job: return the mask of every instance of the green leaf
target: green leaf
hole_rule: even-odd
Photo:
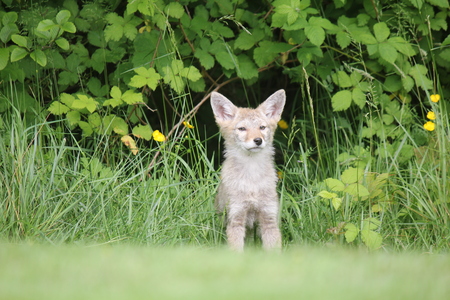
[[[350,77],[346,72],[342,71],[338,71],[332,75],[333,82],[340,87],[343,88],[351,87],[353,85]]]
[[[247,79],[257,78],[259,75],[258,69],[256,65],[254,63],[248,56],[244,54],[240,54],[238,57],[238,67],[239,65],[238,72],[238,76],[244,79],[249,80]]]
[[[82,130],[82,135],[85,136],[91,136],[93,134],[93,130],[91,125],[88,123],[84,121],[80,121],[79,120],[78,125]]]
[[[230,70],[235,69],[237,63],[237,59],[235,55],[228,52],[222,51],[223,52],[218,52],[215,56],[220,65],[226,69]]]
[[[361,198],[369,196],[370,194],[367,188],[362,185],[358,183],[351,183],[353,184],[349,184],[343,191],[353,196]]]
[[[361,109],[365,106],[366,102],[366,95],[360,88],[356,87],[352,90],[352,98],[354,103]]]
[[[394,64],[397,58],[398,53],[394,46],[388,43],[382,43],[378,45],[378,48],[381,59],[382,58],[388,62]]]
[[[323,190],[318,193],[318,197],[319,196],[326,199],[332,199],[338,196],[337,194],[333,193]]]
[[[47,57],[43,51],[38,49],[30,53],[30,57],[37,63],[41,66],[44,67],[46,66],[47,62]]]
[[[349,108],[352,102],[352,95],[351,91],[347,90],[343,90],[336,93],[332,98],[332,105],[333,111],[341,111],[345,110]]]
[[[139,88],[145,86],[143,85],[147,85],[150,89],[155,90],[161,77],[156,71],[154,68],[152,68],[146,69],[145,67],[142,67],[135,69],[135,71],[138,75],[133,76],[131,79],[129,84],[130,86]]]
[[[388,27],[385,22],[381,22],[376,24],[373,26],[375,36],[378,42],[381,43],[385,41],[389,37],[390,33],[390,31]]]
[[[345,188],[345,186],[343,182],[337,179],[331,178],[327,178],[325,181],[327,187],[334,191],[343,191]]]
[[[348,47],[351,43],[351,38],[349,34],[343,31],[341,31],[336,34],[336,41],[341,48],[342,49],[344,49]]]
[[[67,121],[68,121],[70,126],[73,126],[78,124],[81,119],[81,115],[79,111],[76,111],[72,110],[66,114]]]
[[[19,33],[19,30],[16,24],[12,23],[13,24],[8,24],[3,27],[0,31],[0,39],[3,43],[7,43],[10,39],[11,35],[18,33]]]
[[[341,206],[343,201],[342,198],[333,198],[332,200],[332,204],[335,210],[338,211]]]
[[[401,37],[393,37],[388,40],[388,43],[394,47],[397,51],[409,57],[410,57],[416,54],[416,52],[410,43],[406,41]]]
[[[180,19],[183,15],[185,11],[184,10],[183,6],[178,2],[170,2],[165,8],[164,10],[166,14],[167,14],[171,17],[178,19]]]
[[[11,62],[13,62],[18,61],[22,59],[28,55],[28,51],[26,49],[18,47],[17,47],[13,49],[11,53],[11,58],[10,56]]]
[[[130,105],[131,105],[144,102],[143,101],[143,98],[141,93],[136,93],[132,90],[127,90],[122,96],[123,101]]]
[[[122,38],[123,34],[123,26],[122,26],[118,24],[113,24],[107,26],[104,31],[105,40],[108,41],[112,40],[113,41],[118,41]]]
[[[2,20],[3,25],[5,25],[5,26],[11,23],[15,23],[18,19],[18,14],[15,12],[8,12],[3,15]]]
[[[153,131],[149,125],[138,125],[134,127],[132,131],[133,135],[137,137],[138,138],[142,138],[148,141],[150,141],[152,138]]]
[[[414,79],[407,75],[403,78],[401,78],[401,80],[404,90],[407,92],[411,91],[414,86]]]
[[[365,245],[371,250],[375,250],[381,247],[383,239],[381,235],[381,234],[371,230],[362,230],[361,233],[361,238]]]
[[[305,33],[311,43],[317,46],[321,46],[323,43],[325,39],[325,32],[323,28],[319,26],[315,25],[310,25],[306,27],[305,28]]]
[[[65,38],[61,37],[57,39],[56,39],[55,43],[62,49],[67,51],[68,49],[69,51],[70,47],[69,43]]]
[[[200,72],[197,68],[193,66],[188,66],[190,67],[184,68],[179,72],[180,76],[187,78],[192,81],[194,82],[202,78],[202,76]]]
[[[71,22],[67,22],[65,23],[60,27],[64,30],[63,31],[71,33],[75,33],[76,31],[76,26]]]
[[[214,65],[215,61],[214,57],[206,51],[202,49],[197,49],[193,55],[199,59],[201,65],[207,70],[211,69]]]
[[[0,48],[0,71],[4,69],[7,65],[8,64],[9,56],[10,53],[9,48]]]
[[[355,168],[352,167],[347,169],[342,173],[341,178],[342,182],[346,184],[354,183],[358,182],[362,179],[364,175],[364,171],[363,169]]]
[[[354,224],[348,223],[347,223],[344,228],[346,229],[345,236],[347,243],[350,243],[354,241],[358,235],[359,234],[359,230]]]
[[[120,117],[116,117],[112,122],[111,125],[114,132],[120,135],[124,135],[128,134],[128,126],[126,122],[121,118]]]
[[[61,115],[65,114],[70,111],[70,108],[58,101],[53,101],[55,102],[52,102],[48,109],[49,112],[55,115]]]
[[[66,10],[61,10],[56,16],[56,20],[59,25],[61,25],[67,22],[69,19],[71,15],[70,11]]]
[[[28,38],[20,35],[14,34],[12,35],[11,36],[11,40],[19,46],[28,49],[31,44],[31,43]]]
[[[422,88],[424,90],[432,90],[433,88],[433,82],[428,78],[427,77],[428,69],[424,66],[420,64],[415,64],[411,69],[409,73],[414,79],[417,86]]]
[[[47,19],[40,21],[37,27],[37,30],[40,31],[48,31],[52,29],[56,26],[58,26],[51,20]]]
[[[71,108],[73,108],[72,105],[75,100],[75,97],[70,94],[65,93],[61,93],[60,96],[60,101],[65,104]]]

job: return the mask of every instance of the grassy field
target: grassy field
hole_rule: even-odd
[[[450,256],[412,253],[392,254],[379,252],[370,254],[365,251],[307,247],[292,248],[280,254],[265,253],[261,251],[249,251],[243,254],[236,254],[220,248],[215,249],[125,246],[109,245],[89,247],[71,245],[53,246],[2,243],[0,247],[0,299],[10,300],[21,299],[93,299],[97,300],[128,299],[409,299],[447,299],[450,292]]]

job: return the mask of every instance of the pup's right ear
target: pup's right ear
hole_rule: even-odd
[[[216,120],[221,121],[231,120],[234,119],[238,109],[233,103],[224,96],[221,94],[216,92],[212,92],[211,95],[211,104]]]

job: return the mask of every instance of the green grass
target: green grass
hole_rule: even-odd
[[[51,246],[2,243],[0,247],[0,299],[16,300],[23,299],[93,299],[97,300],[128,299],[338,299],[447,299],[450,292],[450,256],[411,253],[391,254],[381,252],[368,254],[364,251],[309,247],[293,248],[281,254],[275,254],[253,251],[242,254],[233,253],[221,248],[216,249],[157,247],[145,247],[109,245],[90,247],[71,245]]]

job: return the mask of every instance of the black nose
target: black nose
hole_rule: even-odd
[[[260,138],[256,138],[255,137],[254,142],[257,146],[260,146],[262,143],[262,139]]]

